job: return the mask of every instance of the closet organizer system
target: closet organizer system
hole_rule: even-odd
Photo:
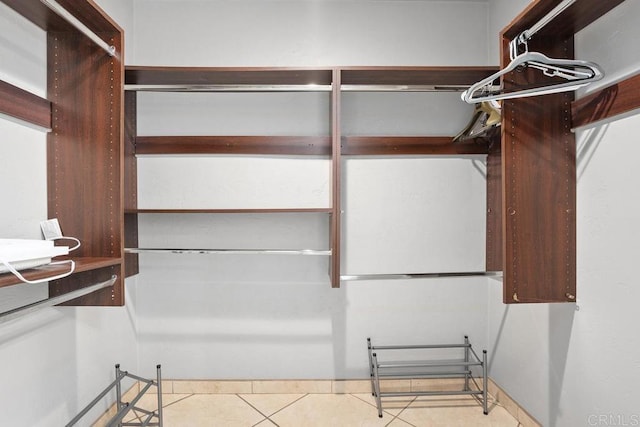
[[[330,215],[330,250],[317,253],[330,256],[329,282],[336,288],[345,279],[340,272],[341,156],[472,154],[487,154],[487,219],[486,272],[402,275],[392,277],[419,277],[503,273],[505,303],[572,302],[576,299],[575,244],[575,137],[570,130],[640,108],[640,76],[631,77],[576,101],[572,92],[503,100],[501,134],[453,144],[453,137],[407,136],[350,136],[341,134],[340,97],[344,91],[403,91],[462,90],[492,75],[497,69],[490,67],[350,67],[328,68],[222,68],[156,67],[122,67],[123,31],[91,1],[53,0],[0,0],[48,33],[48,95],[46,100],[5,82],[0,82],[0,112],[48,130],[48,187],[49,217],[58,217],[65,234],[79,237],[83,244],[76,259],[77,272],[68,278],[50,282],[50,297],[75,298],[79,293],[90,293],[66,303],[76,305],[124,305],[123,274],[126,265],[126,276],[138,273],[137,253],[145,250],[137,245],[138,216],[147,213],[235,213],[312,212]],[[137,208],[136,154],[190,154],[325,155],[332,161],[332,206],[320,209],[144,210]],[[166,91],[326,91],[331,98],[331,132],[325,136],[200,136],[196,137],[138,136],[136,130],[136,92],[145,90]],[[572,59],[574,34],[624,1],[575,0],[568,4],[555,0],[536,0],[500,33],[504,69],[511,63],[509,44],[563,3],[566,7],[528,39],[528,49],[556,58]],[[550,78],[531,66],[502,76],[502,85],[506,90],[545,83]],[[50,275],[51,267],[26,271],[28,279]],[[0,286],[17,285],[17,279],[0,274]],[[43,304],[57,304],[62,300],[52,300]],[[222,247],[211,252],[226,252]]]

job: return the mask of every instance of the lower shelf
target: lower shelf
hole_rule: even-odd
[[[115,367],[116,379],[108,386],[90,403],[71,420],[65,427],[70,427],[76,425],[95,405],[115,388],[116,392],[116,414],[107,422],[106,426],[147,426],[152,425],[162,427],[163,423],[162,410],[162,398],[161,365],[157,365],[156,369],[157,375],[156,380],[152,380],[143,378],[120,369],[120,365],[116,363]],[[141,387],[138,393],[131,400],[131,402],[123,402],[121,381],[126,378],[130,378],[141,383]],[[157,410],[150,411],[136,406],[137,402],[145,395],[150,388],[156,386],[157,402]],[[123,418],[132,410],[135,410],[137,414],[143,414],[139,422],[132,422],[122,423]]]
[[[83,257],[79,258],[72,258],[75,262],[75,273],[84,272],[112,266],[119,265],[123,262],[121,258],[98,257]],[[64,273],[69,268],[66,266],[46,265],[40,267],[21,271],[21,273],[27,280],[38,280]],[[23,283],[11,273],[0,274],[0,288],[4,287]]]

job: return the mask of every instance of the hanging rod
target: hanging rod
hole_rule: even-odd
[[[543,28],[574,3],[577,0],[564,0],[553,9],[530,28],[524,31],[517,36],[512,42],[520,43],[524,43],[527,41],[535,34]]]
[[[111,287],[117,279],[117,275],[113,275],[109,280],[86,287],[60,295],[55,297],[42,300],[7,311],[0,313],[0,323],[4,323],[25,315],[39,310],[45,308],[64,303],[71,300],[94,292],[101,289]]]
[[[124,84],[124,91],[172,92],[330,92],[332,89],[332,85],[306,84],[296,85],[255,84],[166,84],[168,85],[156,84],[152,85],[146,84]]]
[[[340,90],[344,92],[384,92],[388,91],[397,92],[461,92],[466,90],[467,86],[453,85],[377,85],[373,84],[369,85],[359,84],[345,84],[340,86]]]
[[[330,250],[295,249],[186,249],[150,248],[125,248],[123,252],[128,253],[138,254],[147,253],[154,253],[158,254],[162,253],[183,254],[237,254],[244,255],[248,254],[267,255],[296,255],[319,256],[330,256],[333,252]]]
[[[429,273],[392,274],[375,274],[353,275],[345,275],[341,276],[341,280],[346,281],[371,280],[386,280],[409,279],[441,278],[462,277],[502,277],[502,271],[479,271],[477,272],[451,272]]]
[[[54,0],[40,0],[42,3],[90,39],[97,45],[104,50],[111,56],[116,56],[116,46],[110,45],[97,35],[78,19]]]

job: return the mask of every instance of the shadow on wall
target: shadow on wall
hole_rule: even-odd
[[[548,384],[549,400],[549,427],[555,427],[557,424],[557,419],[560,418],[560,402],[564,379],[574,317],[575,313],[578,309],[577,305],[570,303],[565,303],[549,305],[549,380]]]
[[[544,375],[544,369],[547,368],[546,394],[545,398],[548,402],[548,415],[542,420],[540,414],[530,414],[536,417],[544,424],[547,419],[550,427],[554,427],[560,417],[560,403],[575,312],[578,306],[568,303],[556,304],[525,304],[516,306],[506,305],[497,330],[494,343],[489,355],[489,370],[495,372],[493,368],[496,358],[502,359],[499,363],[510,365],[503,369],[515,371],[529,367],[536,371],[523,372],[523,378],[517,381],[521,384],[532,380],[530,376],[537,371]],[[526,408],[532,407],[526,399],[535,398],[524,390],[507,390],[508,393],[514,393],[510,396]],[[546,347],[548,354],[547,364],[544,360],[530,360],[531,354],[536,353],[537,349]],[[533,381],[532,387],[536,387],[536,383],[540,385],[540,392],[544,393],[545,387],[544,380]],[[549,327],[546,331],[539,327],[546,323]],[[548,344],[542,341],[546,335],[548,339]],[[508,384],[500,384],[503,388]]]

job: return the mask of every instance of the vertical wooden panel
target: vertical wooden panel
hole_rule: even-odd
[[[486,225],[486,271],[502,271],[503,267],[502,212],[502,174],[501,147],[500,138],[496,136],[495,140],[490,143],[487,158],[487,202]]]
[[[125,92],[124,139],[124,209],[125,213],[124,222],[124,233],[125,247],[138,247],[138,216],[136,212],[137,208],[137,161],[135,155],[135,144],[137,133],[137,92]],[[139,258],[138,254],[125,254],[125,276],[129,277],[139,273]]]
[[[537,96],[503,101],[503,133],[502,146],[503,172],[504,294],[504,303],[549,302],[575,301],[576,289],[576,258],[575,254],[576,202],[575,198],[576,168],[575,135],[570,131],[571,125],[570,105],[573,98],[573,92],[560,94]],[[539,51],[556,58],[573,58],[573,37],[565,41],[537,37],[528,44],[531,50]],[[544,78],[538,70],[521,70],[510,74],[504,81],[505,86],[519,86],[537,82]],[[503,55],[503,62],[508,63],[509,55]]]
[[[122,257],[123,240],[122,195],[122,64],[120,59],[108,56],[84,36],[75,32],[48,32],[48,96],[53,103],[52,120],[52,131],[48,136],[48,206],[49,216],[59,218],[63,233],[79,238],[83,244],[73,255],[83,257],[108,257],[118,259]],[[94,273],[98,276],[109,276],[113,270],[118,270],[118,280],[112,290],[81,298],[77,303],[81,305],[120,305],[124,304],[123,281],[118,267],[108,267],[108,272]],[[93,283],[78,283],[82,278],[91,276],[84,274],[50,283],[51,294],[74,289],[81,285],[89,285]],[[110,42],[121,52],[122,46],[122,35],[115,32]]]
[[[340,287],[341,263],[341,220],[342,216],[341,209],[341,162],[340,111],[340,69],[333,69],[333,83],[331,109],[332,145],[332,209],[330,229],[331,237],[330,235],[332,253],[330,264],[330,273],[331,285],[335,288]]]

